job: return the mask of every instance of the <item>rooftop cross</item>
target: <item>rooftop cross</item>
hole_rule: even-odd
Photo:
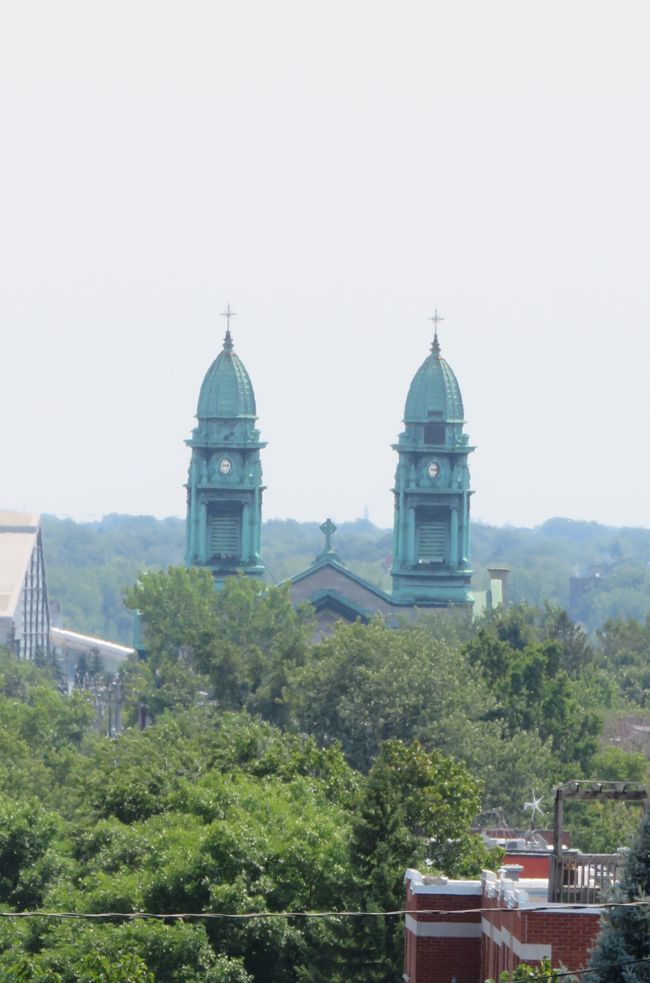
[[[237,316],[236,312],[232,311],[229,302],[226,309],[220,316],[227,318],[227,331],[230,327],[230,318],[236,316]]]
[[[321,532],[325,535],[325,546],[324,553],[330,553],[334,552],[332,548],[331,540],[333,535],[337,529],[331,518],[328,518],[320,527]]]
[[[428,319],[434,323],[434,337],[433,342],[431,347],[431,351],[435,354],[439,354],[440,350],[437,333],[437,328],[439,323],[445,319],[438,314],[437,308],[434,313],[433,317]]]
[[[222,317],[226,317],[227,321],[227,328],[224,340],[224,350],[230,352],[233,348],[232,338],[230,332],[230,318],[238,315],[231,309],[229,302],[226,309],[221,315]]]

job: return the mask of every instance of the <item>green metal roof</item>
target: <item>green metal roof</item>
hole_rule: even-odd
[[[201,387],[196,415],[199,419],[212,418],[228,419],[241,418],[256,418],[256,407],[254,394],[250,378],[242,362],[234,352],[232,338],[228,329],[224,341],[223,349],[209,368]]]
[[[431,353],[417,371],[411,383],[405,404],[404,423],[425,423],[432,420],[442,420],[448,422],[462,422],[464,418],[463,402],[458,382],[450,366],[440,355],[440,347],[436,335],[432,344]]]

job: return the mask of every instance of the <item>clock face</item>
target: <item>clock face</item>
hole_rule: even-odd
[[[232,466],[232,462],[226,457],[221,459],[219,466],[219,470],[222,475],[227,475],[231,472]]]
[[[430,478],[435,479],[439,475],[440,469],[438,463],[434,462],[430,462],[427,470]]]

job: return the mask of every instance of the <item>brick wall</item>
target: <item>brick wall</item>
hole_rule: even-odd
[[[480,908],[481,886],[480,881],[454,882],[445,883],[445,879],[423,878],[417,871],[408,871],[407,876],[405,951],[404,977],[408,983],[449,983],[454,979],[459,983],[476,983],[480,974],[481,952],[481,925],[479,912],[466,910]]]
[[[497,979],[500,971],[512,972],[521,962],[536,963],[545,957],[571,971],[585,968],[590,950],[598,933],[601,911],[576,911],[546,902],[546,881],[536,879],[518,882],[487,873],[482,881],[448,881],[443,878],[429,878],[411,870],[407,874],[404,978],[409,983],[480,983],[489,978]],[[544,905],[543,911],[527,911],[528,906]]]
[[[525,937],[547,945],[552,952],[553,965],[563,965],[569,970],[575,971],[586,968],[589,952],[593,945],[600,927],[600,912],[569,911],[565,910],[557,913],[530,912],[522,914],[522,928]]]

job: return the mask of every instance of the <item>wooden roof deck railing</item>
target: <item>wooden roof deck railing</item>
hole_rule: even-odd
[[[559,903],[596,903],[605,900],[612,887],[618,882],[625,858],[624,853],[604,854],[586,854],[563,848],[563,810],[565,801],[614,801],[637,802],[647,811],[648,797],[645,787],[632,783],[617,782],[573,781],[555,789],[554,828],[554,847],[550,867],[548,901]]]

